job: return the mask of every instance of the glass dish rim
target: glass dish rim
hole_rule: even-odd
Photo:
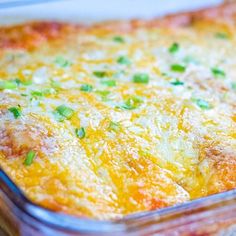
[[[34,203],[29,199],[25,195],[15,183],[10,178],[0,166],[0,189],[11,203],[21,212],[40,223],[54,229],[61,230],[66,230],[72,233],[114,233],[131,232],[139,227],[141,222],[148,222],[154,219],[168,221],[168,218],[173,218],[178,219],[178,216],[184,213],[190,212],[194,214],[194,211],[199,212],[199,210],[208,211],[204,208],[218,208],[223,205],[224,202],[232,201],[236,201],[236,189],[234,189],[224,192],[211,195],[173,206],[164,208],[157,210],[141,212],[128,215],[120,219],[110,220],[99,220],[74,216],[52,211]]]

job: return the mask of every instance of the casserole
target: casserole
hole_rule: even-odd
[[[160,198],[161,195],[159,195],[157,200],[154,198],[154,202],[152,197],[154,196],[148,183],[151,177],[158,173],[159,176],[159,170],[152,169],[155,162],[150,165],[147,163],[152,160],[152,155],[159,156],[157,154],[151,154],[149,149],[142,151],[142,154],[135,152],[135,148],[131,155],[133,159],[137,154],[146,158],[142,162],[144,165],[142,167],[147,166],[150,173],[154,173],[146,177],[146,175],[142,176],[140,170],[132,163],[134,162],[129,159],[130,157],[125,154],[129,148],[134,148],[134,146],[128,147],[125,148],[125,153],[122,152],[122,155],[125,158],[125,161],[129,161],[128,164],[131,172],[134,171],[138,172],[139,175],[138,179],[142,179],[146,191],[140,195],[145,194],[139,203],[140,197],[136,198],[136,188],[132,188],[128,190],[127,197],[132,197],[133,200],[137,202],[133,202],[134,211],[141,211],[137,209],[148,210],[159,208],[167,205],[171,205],[188,200],[188,195],[190,193],[192,199],[205,194],[209,195],[216,192],[221,192],[235,187],[234,175],[235,165],[234,163],[234,154],[235,152],[233,140],[234,123],[231,120],[234,116],[232,106],[234,105],[234,97],[233,87],[232,88],[227,85],[230,84],[230,86],[234,83],[231,81],[231,77],[227,80],[227,83],[225,81],[226,74],[230,74],[227,62],[225,69],[209,65],[210,71],[212,74],[209,81],[204,81],[208,91],[210,86],[214,86],[216,98],[214,96],[212,100],[209,100],[206,98],[207,93],[200,96],[205,96],[205,100],[199,98],[199,94],[191,99],[190,103],[181,97],[184,94],[184,96],[190,96],[183,93],[182,89],[180,92],[178,89],[171,89],[171,96],[176,96],[176,102],[178,98],[182,103],[186,102],[187,109],[194,113],[197,118],[200,114],[201,117],[207,115],[207,120],[204,120],[203,122],[213,123],[213,127],[215,126],[218,127],[219,125],[221,128],[218,128],[216,133],[224,136],[221,137],[216,137],[215,135],[213,140],[214,142],[208,143],[209,140],[205,138],[203,141],[197,142],[198,145],[198,150],[202,150],[203,154],[200,153],[200,163],[197,163],[197,165],[201,164],[201,171],[203,167],[203,173],[202,175],[208,181],[206,188],[201,186],[200,193],[197,192],[197,187],[200,184],[198,176],[199,172],[195,172],[198,173],[195,179],[185,173],[182,177],[179,173],[184,170],[178,170],[178,166],[174,166],[170,164],[170,168],[168,169],[163,160],[160,160],[156,163],[161,169],[163,166],[174,173],[176,178],[173,184],[173,176],[169,177],[169,174],[162,170],[162,182],[154,182],[156,186],[155,191],[158,190],[157,186],[165,186],[167,192],[163,189],[160,191],[165,194]],[[132,77],[132,85],[137,90],[130,93],[123,89],[127,89],[123,87],[122,82],[129,83],[130,81],[126,79],[126,77],[122,77],[120,82],[118,77],[118,83],[122,88],[119,95],[123,95],[124,92],[124,102],[120,103],[115,100],[115,105],[113,100],[112,103],[109,101],[113,99],[104,98],[104,90],[101,90],[101,86],[116,87],[116,82],[113,80],[107,79],[110,78],[110,72],[113,77],[114,71],[111,72],[106,67],[102,67],[102,71],[100,67],[96,68],[96,70],[89,68],[93,75],[89,75],[93,79],[89,82],[94,84],[91,85],[86,83],[86,85],[83,80],[83,84],[80,83],[80,91],[91,92],[92,89],[96,87],[95,91],[99,96],[95,98],[102,102],[107,102],[110,111],[112,115],[112,110],[111,107],[115,109],[120,109],[123,112],[123,110],[129,110],[122,114],[130,114],[130,110],[140,111],[143,108],[143,102],[149,107],[154,104],[153,103],[155,96],[158,96],[157,94],[153,94],[157,90],[162,95],[157,98],[165,106],[160,109],[164,110],[170,105],[176,107],[175,101],[170,99],[165,93],[161,93],[161,90],[158,90],[158,87],[155,88],[155,91],[153,89],[155,86],[162,86],[156,83],[153,78],[155,75],[153,74],[156,73],[160,82],[166,81],[171,86],[183,86],[184,84],[198,86],[204,90],[204,85],[197,78],[192,81],[187,81],[179,74],[184,74],[189,62],[186,62],[186,65],[174,63],[170,63],[170,71],[168,70],[167,73],[164,73],[163,70],[166,72],[166,65],[160,65],[156,69],[161,69],[162,71],[156,71],[153,73],[145,70],[145,73],[139,71],[140,69],[137,65],[140,59],[140,53],[133,58],[131,55],[132,61],[128,58],[117,54],[117,44],[121,44],[126,43],[126,39],[129,42],[129,35],[123,34],[120,36],[120,31],[124,30],[126,34],[126,30],[129,30],[137,29],[137,32],[135,32],[135,37],[142,42],[145,42],[145,37],[154,37],[153,40],[156,40],[155,35],[159,33],[161,35],[165,33],[162,31],[157,33],[154,28],[154,32],[148,31],[148,36],[142,30],[148,28],[153,29],[154,27],[163,25],[168,27],[170,26],[170,32],[173,26],[179,28],[175,35],[177,41],[179,32],[182,28],[196,23],[197,32],[201,34],[203,30],[203,39],[205,36],[213,36],[217,38],[211,39],[215,46],[223,46],[226,48],[228,44],[228,41],[232,37],[230,27],[221,27],[221,22],[224,22],[224,19],[228,21],[229,9],[233,9],[234,4],[222,6],[222,8],[210,10],[202,13],[186,14],[186,15],[168,17],[162,20],[146,21],[133,21],[131,23],[106,23],[88,29],[86,26],[85,28],[81,27],[78,29],[81,35],[85,32],[93,32],[94,35],[94,29],[96,37],[103,37],[105,31],[105,40],[107,45],[112,38],[111,49],[108,50],[112,50],[114,44],[116,49],[113,52],[116,56],[116,62],[120,64],[135,64],[134,72],[137,70],[138,72],[132,76],[129,74],[125,76]],[[20,121],[16,119],[23,114],[23,116],[27,114],[27,110],[25,110],[25,105],[23,101],[19,107],[10,105],[7,103],[7,112],[6,112],[6,107],[4,108],[4,103],[2,104],[2,136],[1,136],[1,149],[2,149],[3,155],[1,164],[5,170],[10,174],[14,181],[18,182],[18,185],[22,185],[24,191],[32,190],[32,192],[28,192],[28,194],[31,198],[35,198],[36,195],[33,194],[38,188],[30,184],[30,188],[25,188],[23,186],[27,186],[28,182],[25,181],[25,178],[30,178],[29,181],[33,182],[35,177],[31,175],[23,175],[28,172],[29,173],[35,172],[41,173],[36,168],[35,171],[32,171],[33,166],[40,160],[40,153],[46,150],[52,151],[53,154],[55,156],[54,150],[49,149],[54,147],[54,138],[57,133],[47,136],[47,142],[44,143],[44,135],[50,133],[50,129],[46,128],[48,130],[44,131],[44,126],[41,126],[41,119],[40,120],[35,117],[31,121],[30,119],[26,120],[27,122],[23,123],[29,125],[31,131],[30,135],[27,134],[28,131],[25,129],[25,126],[22,127],[22,121],[20,117]],[[59,35],[59,39],[61,30],[66,32],[66,36],[71,36],[74,31],[74,27],[77,29],[77,26],[70,26],[56,23],[33,23],[33,24],[27,24],[22,27],[21,26],[17,28],[4,29],[2,31],[3,39],[3,48],[26,48],[27,50],[33,50],[39,41],[39,45],[41,45],[41,41],[44,41],[45,37],[48,42],[52,37],[52,41],[56,35],[56,39]],[[41,80],[42,79],[42,70],[44,70],[41,66],[39,72],[37,71],[36,75],[34,73],[33,82],[37,84],[43,84],[42,87],[34,85],[33,90],[31,89],[29,91],[24,87],[29,85],[30,88],[31,88],[31,84],[26,84],[28,82],[23,79],[27,76],[25,70],[20,72],[24,73],[24,78],[17,78],[17,80],[11,81],[10,84],[7,84],[7,88],[4,87],[6,84],[2,81],[3,90],[11,90],[9,87],[15,86],[19,90],[22,96],[25,97],[29,96],[29,95],[33,97],[47,97],[52,95],[51,92],[42,94],[42,89],[45,89],[44,84],[48,82],[45,79],[45,76],[43,76],[43,83]],[[65,124],[74,115],[74,111],[78,108],[70,100],[68,97],[64,97],[63,100],[67,101],[67,105],[53,104],[55,106],[53,110],[53,106],[50,109],[55,111],[50,113],[57,122],[64,122],[66,120]],[[141,131],[137,130],[137,127],[127,126],[126,123],[122,123],[123,120],[116,120],[117,117],[113,116],[114,121],[112,121],[111,118],[107,122],[99,123],[103,130],[99,130],[99,136],[103,135],[107,128],[109,130],[109,135],[116,135],[120,128],[120,123],[122,124],[122,127],[129,128],[128,133],[136,134]],[[91,205],[93,210],[88,214],[87,210],[83,214],[87,212],[88,216],[111,218],[119,216],[120,210],[113,215],[109,213],[107,214],[106,211],[105,197],[102,203],[103,209],[101,210],[96,208],[99,204]],[[211,21],[212,13],[222,17],[221,21],[218,26],[218,23],[216,23],[217,28],[213,30],[210,35],[207,34],[205,35],[204,26],[205,22]],[[55,71],[62,67],[65,68],[78,64],[76,61],[68,59],[67,55],[66,57],[60,57],[55,58],[54,64],[56,64],[56,68],[53,69]],[[96,133],[92,133],[92,130],[89,130],[84,121],[83,122],[80,116],[80,122],[84,123],[81,128],[75,128],[75,134],[78,138],[83,139],[87,133],[91,132],[90,134],[92,138],[96,137]],[[45,201],[39,203],[55,210],[60,210],[73,214],[71,206],[65,203],[62,208],[58,208],[58,204],[48,202],[48,198],[45,205]],[[164,51],[171,55],[171,57],[176,57],[172,55],[179,51],[180,42],[169,41],[168,47],[166,45],[162,45],[168,49]],[[17,159],[14,157],[19,156],[18,152],[20,151],[20,155],[27,156],[25,157],[24,164],[31,167],[23,167],[19,164],[13,164],[12,167],[6,158],[7,156],[12,163],[19,161],[22,162],[22,159]],[[211,114],[208,110],[214,110],[216,107],[224,108],[221,105],[228,105],[226,117],[223,117],[219,110],[215,110],[215,113]],[[71,82],[66,80],[64,81],[59,81],[62,84],[62,88],[64,91],[70,87],[70,95],[74,93],[70,83],[64,83],[64,82]],[[132,144],[132,141],[124,139],[125,142],[122,144],[124,148],[128,144],[134,145],[136,143],[141,142],[136,139],[135,143]],[[124,232],[125,229],[122,220],[118,224],[118,232]],[[177,162],[179,165],[184,164],[188,171],[189,169],[188,159],[185,158],[183,163],[181,161]],[[180,136],[176,145],[178,146],[177,151],[180,149],[182,138],[186,144],[186,140],[184,140],[184,136]],[[189,124],[182,123],[181,128],[184,132],[188,132]],[[196,154],[184,147],[185,152],[187,150],[191,160],[194,161],[194,156],[191,155]],[[116,149],[117,149],[116,143],[112,143],[116,148],[113,148],[113,154],[115,156],[115,160],[119,160],[118,156],[116,156]],[[44,183],[46,187],[46,191],[52,189],[46,184],[50,183],[51,179],[46,179]],[[24,200],[26,201],[25,205],[34,206],[25,200],[24,197],[18,192],[19,197],[18,200],[23,198]],[[216,131],[210,126],[211,128],[208,127],[207,132],[211,135]],[[223,97],[221,95],[222,87],[224,91],[228,92],[227,97]],[[232,198],[230,197],[234,196],[234,191],[226,193],[228,194],[231,203]],[[90,174],[88,176],[85,171],[82,172],[89,183]],[[147,90],[151,97],[151,100],[148,100],[149,95],[142,92],[143,89]],[[13,99],[14,95],[14,91],[9,94],[9,91],[7,91],[9,95],[6,96]],[[129,198],[127,204],[127,209],[132,209],[130,208],[132,205]],[[50,164],[43,166],[49,169],[50,174],[52,174],[53,169],[50,169]],[[180,36],[188,37],[192,35],[189,35],[185,31]],[[135,41],[131,41],[131,47],[134,43],[137,43],[138,47],[141,47],[141,44]],[[141,126],[143,126],[143,123],[147,123],[149,120],[138,120],[141,122]],[[50,193],[53,196],[54,193],[57,192],[57,188],[52,188],[53,190]],[[58,84],[53,83],[53,88],[54,90],[58,89]],[[199,130],[204,133],[204,138],[207,134],[205,133],[206,131],[200,129],[199,125],[197,131]],[[36,153],[38,156],[36,162],[32,163]],[[223,224],[232,224],[232,219],[230,219],[230,222],[224,221]],[[120,145],[122,139],[119,136],[116,136]],[[185,48],[186,47],[181,38],[181,47]],[[118,172],[117,179],[122,179],[123,178]],[[108,142],[105,144],[109,146],[109,143],[112,136],[109,136]],[[90,41],[87,39],[83,43],[93,42],[93,39]],[[64,124],[59,123],[59,128],[62,129]],[[17,168],[20,167],[17,172],[13,169],[15,165]],[[150,189],[151,198],[148,195],[145,195]],[[60,140],[67,145],[66,148],[69,146],[66,144],[66,139]],[[209,115],[213,115],[212,121],[209,120]],[[181,182],[184,189],[178,187]],[[115,32],[109,31],[111,29],[118,29]],[[143,136],[143,143],[148,136]],[[60,176],[56,178],[63,181],[63,178]],[[131,216],[131,223],[136,219]],[[50,141],[51,145],[48,146],[45,143]],[[163,117],[163,120],[168,119],[167,115]],[[172,145],[174,144],[175,139],[171,139]],[[41,138],[41,141],[34,141],[37,140],[37,137]],[[147,56],[145,59],[148,63],[149,57]],[[90,116],[94,110],[89,110]],[[217,85],[214,80],[220,78],[221,80],[217,80]],[[191,60],[190,64],[197,64]],[[62,147],[55,145],[55,149]],[[133,212],[133,210],[128,211],[125,214]],[[102,216],[102,211],[106,212],[104,216]],[[125,49],[119,46],[118,50]],[[34,58],[30,57],[31,64]],[[141,113],[142,118],[145,118],[145,115]],[[100,198],[99,192],[97,192],[97,197]],[[150,50],[149,45],[147,45],[147,50]],[[92,59],[95,60],[97,59],[97,55]],[[213,172],[208,175],[208,172],[213,170]],[[136,208],[140,203],[141,208]],[[171,123],[168,126],[171,131]],[[171,158],[168,161],[173,164]],[[103,172],[99,174],[101,176],[105,174]],[[3,178],[6,179],[6,177],[3,172]],[[185,189],[188,189],[190,191],[186,193]],[[137,193],[138,195],[141,193],[139,189]],[[129,217],[126,219],[126,222],[129,222]],[[69,133],[66,138],[70,139]],[[142,133],[145,135],[144,130],[141,130]],[[104,135],[102,141],[106,140]],[[155,115],[153,113],[148,113],[148,117],[150,114]],[[125,133],[126,130],[122,130],[122,133]],[[151,182],[156,181],[155,177]],[[168,42],[168,38],[163,41]],[[179,78],[173,80],[178,75]],[[47,105],[51,101],[47,100]],[[36,108],[40,104],[37,102]],[[34,109],[31,107],[30,113]],[[43,120],[44,123],[46,121],[46,117]],[[194,165],[194,163],[190,163],[190,166]],[[122,189],[120,184],[118,189]],[[78,212],[83,212],[80,208]],[[191,117],[194,124],[195,120]],[[44,192],[42,195],[47,194],[47,192]],[[207,199],[204,200],[205,204],[207,202]],[[60,42],[54,41],[60,45]],[[145,112],[149,112],[150,110],[145,110]],[[166,149],[170,150],[171,146]],[[185,228],[184,232],[188,233]],[[202,20],[204,24],[200,24]],[[66,41],[70,45],[70,41]],[[36,63],[42,63],[44,65],[42,61]],[[97,78],[99,78],[99,82],[97,82]],[[174,107],[174,115],[176,112]],[[155,130],[155,126],[151,126]],[[210,137],[210,141],[212,141],[212,137]],[[81,149],[77,151],[81,153]],[[18,174],[18,178],[14,173]],[[188,181],[192,184],[188,185]],[[125,196],[125,192],[121,194]],[[167,58],[167,61],[172,59]],[[212,75],[217,78],[212,78]],[[84,104],[84,101],[81,101],[82,104]],[[221,123],[220,118],[222,121],[226,121]],[[49,125],[54,126],[54,123]],[[160,127],[162,132],[163,127]],[[181,154],[184,157],[186,154]],[[41,186],[44,186],[41,181]],[[171,198],[171,193],[174,197]],[[109,228],[109,223],[106,225]],[[204,228],[204,231],[209,229]],[[200,234],[202,229],[200,229],[199,234]],[[82,108],[79,109],[81,113]],[[67,143],[70,145],[74,143]],[[161,100],[163,97],[166,99]],[[160,118],[163,114],[159,115]],[[219,39],[224,40],[222,42]],[[72,46],[74,41],[72,40]],[[213,61],[214,64],[218,64]],[[188,71],[190,74],[192,71]],[[73,87],[77,85],[73,84]],[[168,89],[164,92],[168,92]],[[51,96],[50,99],[54,99]],[[158,120],[159,124],[161,120]],[[93,123],[93,126],[97,125]],[[149,129],[148,132],[152,132]],[[32,138],[29,138],[31,134]],[[163,145],[163,141],[160,144]],[[87,105],[86,109],[90,104]],[[204,201],[202,200],[197,203]],[[68,210],[66,207],[69,206]],[[3,60],[3,65],[5,65]],[[30,102],[32,102],[30,97]],[[70,106],[68,106],[69,101]],[[31,129],[31,127],[36,127]],[[97,142],[100,140],[95,140]],[[115,171],[113,166],[113,171]],[[63,202],[63,200],[58,200]],[[159,212],[161,216],[161,211]],[[115,230],[113,226],[113,231]],[[199,32],[198,27],[200,28]],[[20,31],[22,34],[19,34]],[[104,38],[101,39],[104,41]],[[151,47],[152,50],[155,50]],[[169,72],[171,75],[168,75]],[[50,84],[52,83],[51,79]],[[166,84],[163,85],[166,87]],[[220,84],[220,87],[217,86]],[[137,115],[140,115],[138,112]],[[94,115],[97,117],[97,114]],[[224,137],[227,137],[227,140]],[[220,143],[220,146],[217,144]],[[65,156],[65,153],[62,154]],[[61,199],[61,196],[58,197]],[[41,209],[36,207],[34,208]]]

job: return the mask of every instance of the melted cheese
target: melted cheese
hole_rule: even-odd
[[[139,27],[131,31],[107,30],[105,26],[82,29],[74,27],[69,30],[62,30],[55,33],[52,29],[41,37],[38,33],[27,35],[34,27],[42,33],[40,23],[9,28],[5,30],[2,38],[0,56],[0,82],[18,79],[18,86],[14,89],[0,89],[0,165],[32,201],[50,209],[76,215],[105,219],[120,217],[136,212],[156,209],[184,202],[236,187],[236,147],[235,78],[236,58],[235,35],[229,33],[229,28],[217,25],[210,30],[207,23],[203,21],[188,28]],[[60,104],[72,109],[74,115],[60,122],[55,111]],[[150,77],[148,83],[135,83],[133,78],[136,73],[144,73]],[[37,155],[30,166],[23,164],[30,149]],[[9,107],[18,107],[21,112],[20,117],[15,118],[13,113],[9,111]],[[185,67],[183,71],[175,71],[170,68],[174,63]],[[85,129],[85,137],[79,138],[76,134],[75,129]],[[81,91],[81,85],[88,84],[92,86],[92,91]],[[178,43],[178,49],[171,53],[169,49],[173,43]],[[118,63],[121,56],[126,58],[129,62]],[[17,43],[14,32],[21,38],[21,43]],[[222,73],[213,72],[214,68],[220,69]],[[219,38],[219,33],[228,36]]]

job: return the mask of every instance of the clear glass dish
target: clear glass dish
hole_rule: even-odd
[[[36,205],[27,199],[19,189],[9,178],[2,169],[0,172],[0,224],[2,231],[6,232],[6,235],[15,236],[21,235],[26,236],[50,236],[55,235],[59,236],[76,235],[152,235],[220,235],[236,235],[236,190],[233,190],[203,198],[172,207],[165,208],[160,210],[139,213],[131,215],[119,220],[111,221],[99,221],[83,218],[78,218],[53,212]]]
[[[99,221],[83,218],[78,218],[53,212],[37,205],[28,200],[21,191],[9,178],[4,171],[0,169],[0,235],[21,236],[44,236],[93,235],[172,235],[236,235],[236,190],[233,190],[199,199],[179,205],[158,210],[134,214],[118,220],[108,221]],[[154,4],[161,1],[156,1],[150,0],[149,9],[143,9],[143,0],[135,2],[137,6],[134,12],[129,16],[129,12],[117,10],[117,12],[110,13],[104,16],[101,4],[97,4],[101,8],[92,11],[88,15],[89,4],[90,0],[83,6],[84,12],[82,15],[82,10],[76,11],[74,5],[81,1],[71,1],[71,8],[58,13],[58,9],[65,9],[65,1],[52,2],[45,5],[44,4],[17,8],[5,8],[9,6],[4,0],[4,11],[0,2],[0,24],[16,23],[20,21],[40,19],[45,19],[77,21],[85,21],[104,20],[112,18],[120,18],[147,17],[153,17],[153,14],[162,15],[168,12],[172,12],[182,4],[182,9],[187,11],[187,7],[191,6],[191,9],[198,6],[219,3],[219,1],[195,1],[191,4],[187,1],[171,1],[167,0],[165,4],[169,4],[169,8],[164,7],[162,12],[153,8]],[[118,4],[122,4],[125,0],[121,0]],[[81,13],[81,17],[74,17]],[[19,1],[10,1],[15,2],[19,5]],[[115,10],[114,6],[109,8]],[[130,3],[127,3],[131,5],[131,1],[126,1]],[[110,7],[106,5],[106,10]],[[46,9],[42,14],[42,9]],[[24,1],[28,3],[31,1]]]

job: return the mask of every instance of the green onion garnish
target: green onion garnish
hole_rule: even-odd
[[[113,39],[114,42],[120,43],[124,43],[125,41],[123,37],[119,36],[114,36]]]
[[[224,71],[218,68],[215,67],[211,69],[212,74],[216,77],[219,78],[219,77],[224,78],[226,75]]]
[[[31,150],[27,153],[24,163],[26,166],[30,166],[33,162],[34,158],[35,158],[36,154],[33,150]]]
[[[18,86],[21,84],[21,80],[18,78],[17,78],[12,81],[15,81]]]
[[[21,115],[21,111],[20,107],[10,107],[8,110],[13,114],[15,119],[19,118]]]
[[[70,66],[72,63],[63,57],[61,56],[57,56],[59,57],[56,57],[55,61],[54,61],[57,66],[64,68]]]
[[[64,105],[61,105],[57,107],[54,113],[60,122],[61,121],[62,121],[66,119],[70,119],[73,115],[74,114],[74,110]]]
[[[0,81],[0,90],[7,89],[16,89],[18,87],[18,83],[16,81],[12,80],[6,80],[4,81]]]
[[[105,71],[104,71],[95,71],[94,70],[93,75],[99,78],[103,78],[108,75],[107,74]]]
[[[81,139],[83,139],[85,137],[86,133],[84,128],[82,127],[78,129],[77,127],[75,130],[76,136]]]
[[[232,89],[235,90],[236,90],[236,82],[232,82],[231,85]]]
[[[208,110],[212,108],[212,106],[206,101],[202,99],[196,99],[196,103],[200,108],[204,110]]]
[[[177,79],[175,80],[169,83],[171,83],[171,84],[176,86],[183,85],[184,85],[184,82],[180,81]]]
[[[21,85],[27,86],[32,84],[33,82],[30,80],[21,80],[17,78],[13,81],[15,81],[19,87]]]
[[[119,58],[118,56],[117,63],[124,65],[128,65],[132,63],[131,62],[128,57],[124,56],[120,56]]]
[[[38,91],[32,91],[31,94],[32,96],[37,97],[42,97],[44,94],[42,92]]]
[[[134,96],[130,98],[122,105],[118,107],[128,110],[132,110],[138,108],[143,102],[142,98],[141,98],[137,96]]]
[[[105,85],[109,87],[113,87],[116,86],[116,81],[114,80],[103,80],[102,79],[101,84]]]
[[[49,95],[55,94],[56,92],[54,88],[47,88],[43,90],[42,93],[42,94],[46,96]]]
[[[186,68],[185,66],[178,64],[172,64],[174,65],[170,65],[172,66],[170,67],[172,71],[181,73],[185,72]]]
[[[28,81],[20,81],[20,85],[21,84],[25,86],[28,86],[32,84],[33,82],[30,80],[26,80]]]
[[[169,47],[168,51],[171,53],[176,53],[179,49],[179,44],[178,43],[174,43]]]
[[[103,101],[107,101],[108,100],[108,96],[109,96],[111,92],[107,90],[97,90],[96,93],[101,96],[101,97]]]
[[[133,82],[136,83],[147,84],[149,81],[149,75],[145,73],[138,73],[134,75],[133,78]]]
[[[82,86],[81,84],[80,90],[86,92],[91,92],[93,90],[93,86],[88,84],[83,84]]]
[[[228,34],[221,32],[217,32],[216,34],[215,32],[215,37],[219,39],[229,39],[229,38]]]
[[[61,83],[57,81],[53,80],[51,80],[51,86],[56,89],[62,88],[61,87]]]
[[[118,131],[120,128],[120,124],[117,122],[115,122],[111,121],[109,125],[108,129],[114,131]]]

